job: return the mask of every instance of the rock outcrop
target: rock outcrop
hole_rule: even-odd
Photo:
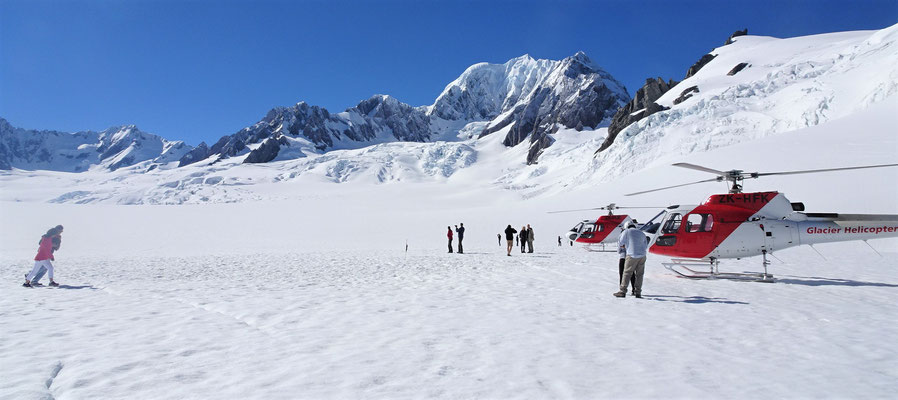
[[[724,44],[724,45],[728,45],[733,43],[733,39],[736,37],[740,36],[744,36],[748,34],[748,30],[747,28],[745,29],[736,31],[728,37],[728,38]]]
[[[695,63],[687,70],[686,75],[684,79],[688,79],[690,77],[696,74],[699,70],[716,57],[715,55],[709,54],[705,54]]]
[[[700,92],[698,86],[692,86],[687,88],[681,92],[677,99],[673,100],[673,104],[676,105],[681,103],[692,96],[692,94]]]
[[[727,74],[728,76],[732,76],[736,74],[745,68],[751,65],[749,64],[744,62],[738,64],[731,69]]]
[[[612,144],[621,130],[635,122],[659,111],[668,109],[654,102],[678,83],[672,79],[666,82],[660,77],[654,79],[648,78],[643,87],[639,89],[634,97],[629,103],[614,114],[611,124],[608,128],[608,135],[596,153],[603,151]]]

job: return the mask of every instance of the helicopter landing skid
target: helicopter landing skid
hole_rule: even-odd
[[[677,275],[676,277],[692,279],[723,279],[772,283],[776,281],[772,274],[765,273],[743,273],[719,272],[718,267],[719,262],[716,260],[707,260],[704,262],[694,259],[673,259],[667,263],[661,263],[664,267]],[[690,266],[695,267],[709,267],[709,271],[700,271],[690,268]]]
[[[587,245],[589,246],[584,246],[585,250],[589,252],[598,252],[617,253],[618,251],[615,247],[611,247],[607,248],[604,246],[597,246],[593,245],[591,246]]]

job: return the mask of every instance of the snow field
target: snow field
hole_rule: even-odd
[[[3,284],[0,344],[3,370],[15,370],[0,385],[0,398],[176,398],[684,398],[841,397],[885,398],[898,389],[898,348],[887,339],[898,334],[893,298],[898,286],[893,252],[884,259],[858,248],[842,249],[823,260],[806,248],[787,255],[773,270],[781,280],[775,284],[677,279],[662,269],[654,256],[647,268],[643,299],[615,299],[617,255],[564,246],[505,257],[504,248],[470,244],[468,254],[384,251],[75,259],[58,261],[57,279],[73,289],[21,288],[14,278]],[[18,259],[1,261],[8,274],[25,270]],[[733,269],[757,270],[757,260],[742,260]],[[816,256],[810,268],[805,261]]]

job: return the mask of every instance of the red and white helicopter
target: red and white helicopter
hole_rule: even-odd
[[[638,223],[628,215],[615,215],[613,210],[622,209],[649,208],[657,209],[661,207],[620,207],[613,203],[608,205],[601,207],[575,210],[553,211],[548,213],[577,212],[599,210],[607,210],[609,214],[600,216],[595,220],[584,220],[565,233],[565,237],[574,242],[586,245],[587,250],[591,251],[617,251],[617,244],[620,234],[625,230],[629,223]],[[606,250],[606,244],[610,247]]]
[[[628,194],[630,196],[699,183],[726,180],[732,184],[728,194],[713,194],[700,205],[677,205],[668,207],[666,211],[644,225],[643,230],[654,235],[649,249],[651,253],[673,257],[670,263],[661,263],[668,269],[685,278],[714,278],[745,279],[772,282],[774,277],[768,273],[768,253],[800,245],[894,237],[898,237],[898,215],[870,214],[805,213],[803,204],[790,202],[783,194],[775,191],[743,193],[741,184],[744,179],[775,175],[785,175],[897,166],[896,164],[766,173],[746,173],[741,170],[720,171],[688,163],[679,163],[675,166],[713,173],[718,177],[695,182]],[[722,273],[718,271],[719,259],[742,258],[762,255],[764,273]],[[710,268],[706,273],[688,267],[703,266]]]

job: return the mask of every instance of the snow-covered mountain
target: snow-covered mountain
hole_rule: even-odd
[[[55,131],[41,131],[16,128],[0,117],[0,170],[8,170],[15,168],[29,170],[47,170],[71,172],[80,172],[95,168],[100,168],[111,171],[146,161],[156,164],[166,164],[180,159],[192,148],[181,141],[172,141],[141,131],[134,125],[112,127],[100,132],[86,131],[73,134]]]
[[[464,139],[475,135],[481,137],[502,131],[505,146],[513,147],[529,138],[528,164],[536,162],[541,151],[553,144],[549,135],[561,127],[578,129],[598,127],[607,122],[617,109],[630,100],[625,87],[581,52],[561,61],[537,60],[527,55],[513,59],[503,64],[478,63],[470,67],[457,79],[448,85],[431,106],[413,107],[387,95],[376,95],[341,113],[332,113],[325,109],[302,102],[290,107],[281,107],[271,110],[261,121],[234,134],[222,138],[210,147],[203,143],[180,160],[180,167],[210,158],[210,162],[240,155],[249,163],[263,163],[277,159],[294,158],[306,155],[308,151],[293,151],[290,157],[279,157],[280,152],[290,147],[318,151],[359,148],[386,142],[423,142]]]
[[[823,124],[855,114],[885,100],[894,100],[898,92],[898,24],[878,31],[860,31],[833,33],[783,39],[748,35],[731,38],[731,43],[715,49],[703,58],[706,63],[696,72],[659,97],[656,102],[664,109],[628,126],[619,133],[613,145],[598,154],[590,166],[594,174],[610,179],[637,171],[663,160],[687,160],[690,155]],[[859,133],[845,131],[846,140]],[[898,149],[893,148],[894,160],[898,160]],[[851,161],[831,160],[840,164]]]
[[[463,190],[495,188],[521,198],[538,198],[601,188],[607,197],[652,187],[678,183],[641,174],[677,162],[707,160],[733,146],[765,142],[774,135],[809,137],[805,132],[819,132],[828,140],[839,140],[841,144],[816,144],[811,157],[806,155],[811,143],[795,144],[778,158],[758,143],[749,154],[728,156],[724,165],[709,165],[715,169],[755,168],[759,171],[826,168],[898,161],[898,150],[881,130],[893,130],[898,106],[898,25],[877,31],[844,32],[783,39],[747,35],[735,37],[700,60],[680,83],[653,78],[629,108],[657,103],[657,111],[622,128],[613,141],[603,123],[612,111],[599,112],[598,103],[623,99],[622,88],[579,55],[558,62],[521,57],[502,65],[476,64],[449,85],[430,107],[410,107],[389,96],[375,96],[337,115],[306,104],[272,110],[263,121],[209,146],[202,145],[178,159],[172,151],[169,165],[148,172],[149,165],[139,164],[100,173],[79,174],[77,179],[53,173],[28,172],[29,185],[16,183],[25,174],[0,173],[2,185],[19,189],[4,192],[2,200],[72,203],[166,204],[239,202],[263,199],[293,199],[322,183],[384,184],[433,183],[456,185]],[[638,175],[646,182],[615,191],[612,186]],[[39,176],[56,182],[48,188],[30,190]],[[845,128],[844,120],[863,121],[865,128]],[[527,162],[538,154],[538,163]]]

